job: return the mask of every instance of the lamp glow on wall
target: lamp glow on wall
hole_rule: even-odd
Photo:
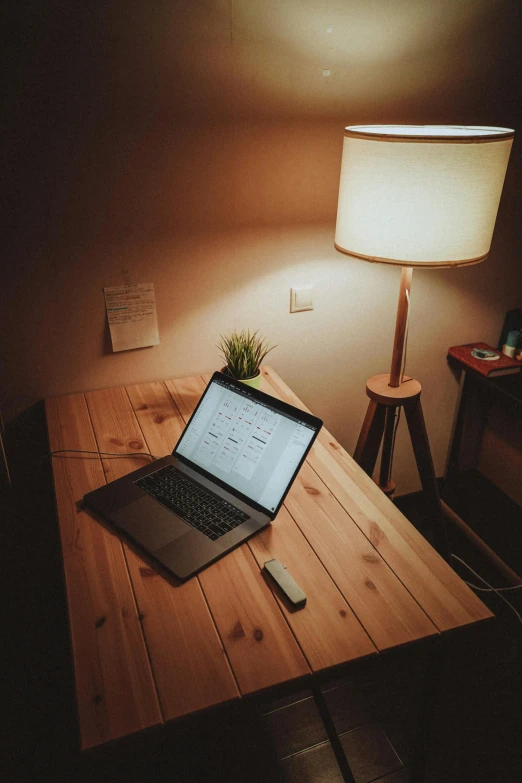
[[[347,126],[344,139],[335,240],[335,247],[341,252],[370,261],[402,266],[396,326],[390,373],[369,378],[367,389],[370,403],[354,457],[371,476],[384,433],[379,486],[390,495],[395,487],[390,479],[395,414],[397,409],[404,407],[423,488],[440,510],[440,501],[420,403],[420,385],[415,379],[402,377],[402,368],[413,267],[452,267],[477,263],[485,259],[489,251],[514,133],[506,128],[463,126]]]

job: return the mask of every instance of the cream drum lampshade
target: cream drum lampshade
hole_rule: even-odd
[[[446,267],[476,263],[484,259],[489,251],[514,133],[508,128],[464,126],[396,126],[353,126],[345,128],[335,241],[338,250],[367,260],[407,266]]]

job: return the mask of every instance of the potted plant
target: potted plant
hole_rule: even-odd
[[[264,337],[258,335],[258,329],[251,334],[250,330],[234,331],[227,335],[220,335],[221,341],[217,346],[222,354],[225,364],[221,372],[256,388],[260,387],[261,380],[260,365],[265,357],[275,346],[270,346]]]

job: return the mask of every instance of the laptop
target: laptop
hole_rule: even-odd
[[[212,377],[171,455],[151,463],[84,496],[84,505],[116,527],[181,580],[186,580],[267,526],[276,516],[322,425],[322,421],[312,415],[217,372]]]

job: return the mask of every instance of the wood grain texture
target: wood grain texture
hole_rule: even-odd
[[[267,560],[275,558],[280,561],[307,595],[307,603],[303,610],[296,611],[285,601],[277,587],[269,578],[267,582],[279,603],[286,618],[308,661],[312,671],[317,672],[339,664],[375,653],[376,648],[319,560],[284,506],[272,524],[249,541],[249,546],[261,569]]]
[[[55,459],[53,465],[65,567],[83,748],[96,745],[161,722],[307,675],[391,647],[490,617],[490,612],[340,446],[324,427],[273,525],[183,585],[154,566],[85,513],[77,511],[75,501],[94,488],[144,465],[149,458]],[[150,451],[160,457],[171,452],[211,375],[145,384],[48,400],[46,405],[51,448],[78,448],[116,452]],[[309,596],[306,608],[294,613],[260,572],[261,565],[273,556],[281,559]],[[263,367],[263,389],[304,409],[304,405],[270,367]]]
[[[197,581],[182,585],[160,573],[131,546],[124,544],[125,551],[165,720],[177,717],[238,697],[238,691],[232,673],[200,587]],[[98,443],[112,442],[114,432],[123,443],[138,442],[146,449],[152,444],[160,455],[168,454],[172,449],[172,440],[180,430],[182,420],[164,384],[144,384],[129,388],[129,394],[122,394],[120,389],[112,389],[88,394],[89,407]],[[114,479],[136,468],[133,459],[107,460]],[[138,424],[134,413],[140,417],[142,429]]]
[[[363,481],[355,464],[351,465],[348,456],[331,447],[334,453],[325,446],[323,442],[319,442],[315,451],[310,456],[310,463],[319,475],[327,476],[330,489],[404,584],[424,609],[440,631],[444,631],[491,617],[491,613],[412,525],[402,518],[401,514],[370,479],[366,477],[372,486],[363,487]],[[373,497],[374,489],[380,494]]]
[[[244,544],[201,573],[199,579],[242,693],[251,693],[310,673],[310,669],[286,622],[278,604],[260,573],[260,568],[253,557],[248,544]],[[188,397],[183,401],[184,418],[189,419],[212,374],[206,374],[188,384],[185,379],[169,381],[166,385],[175,400],[182,399],[188,387]]]
[[[160,458],[172,452],[184,428],[184,421],[176,405],[162,382],[155,382],[130,386],[126,388],[131,404],[150,451],[155,456]]]
[[[131,406],[125,387],[116,387],[86,393],[86,398],[99,450],[114,453],[132,453],[147,452],[148,448],[143,439],[143,435]],[[107,482],[114,480],[132,471],[150,463],[150,458],[144,454],[143,458],[139,457],[111,457],[102,459],[103,468]]]
[[[441,632],[493,617],[491,612],[428,543],[424,538],[360,468],[330,433],[324,427],[308,457],[309,463],[321,478],[325,480],[329,488],[407,588],[419,603]],[[268,392],[272,392],[300,407],[305,406],[270,367],[265,367],[263,381]]]
[[[366,385],[366,394],[372,400],[378,403],[391,406],[399,406],[421,394],[422,388],[421,384],[415,379],[408,376],[403,377],[400,385],[393,387],[390,384],[390,374],[379,374],[368,379]]]
[[[65,574],[77,692],[77,701],[81,748],[85,749],[163,722],[120,540],[84,512],[76,509],[76,501],[105,482],[100,459],[71,456],[67,458],[54,457],[53,469]],[[66,448],[95,450],[97,448],[83,394],[46,400],[46,412],[51,451]]]
[[[382,650],[436,634],[437,630],[426,614],[391,570],[370,541],[364,535],[309,465],[305,463],[287,497],[285,504],[323,564],[378,649]]]
[[[398,387],[401,382],[402,361],[406,336],[407,324],[408,318],[411,286],[413,269],[408,266],[403,266],[401,272],[401,277],[396,320],[396,325],[393,346],[391,367],[390,374],[390,387]]]
[[[227,659],[215,628],[198,580],[194,578],[182,584],[146,564],[134,551],[127,554],[130,571],[159,694],[165,721],[238,698],[239,693]]]
[[[268,687],[294,680],[310,673],[310,669],[282,614],[274,597],[263,578],[258,565],[248,547],[246,544],[234,550],[200,574],[200,581],[226,650],[242,694],[254,693]]]
[[[195,408],[206,386],[206,382],[199,376],[186,378],[167,380],[165,384],[183,418],[187,421]]]

